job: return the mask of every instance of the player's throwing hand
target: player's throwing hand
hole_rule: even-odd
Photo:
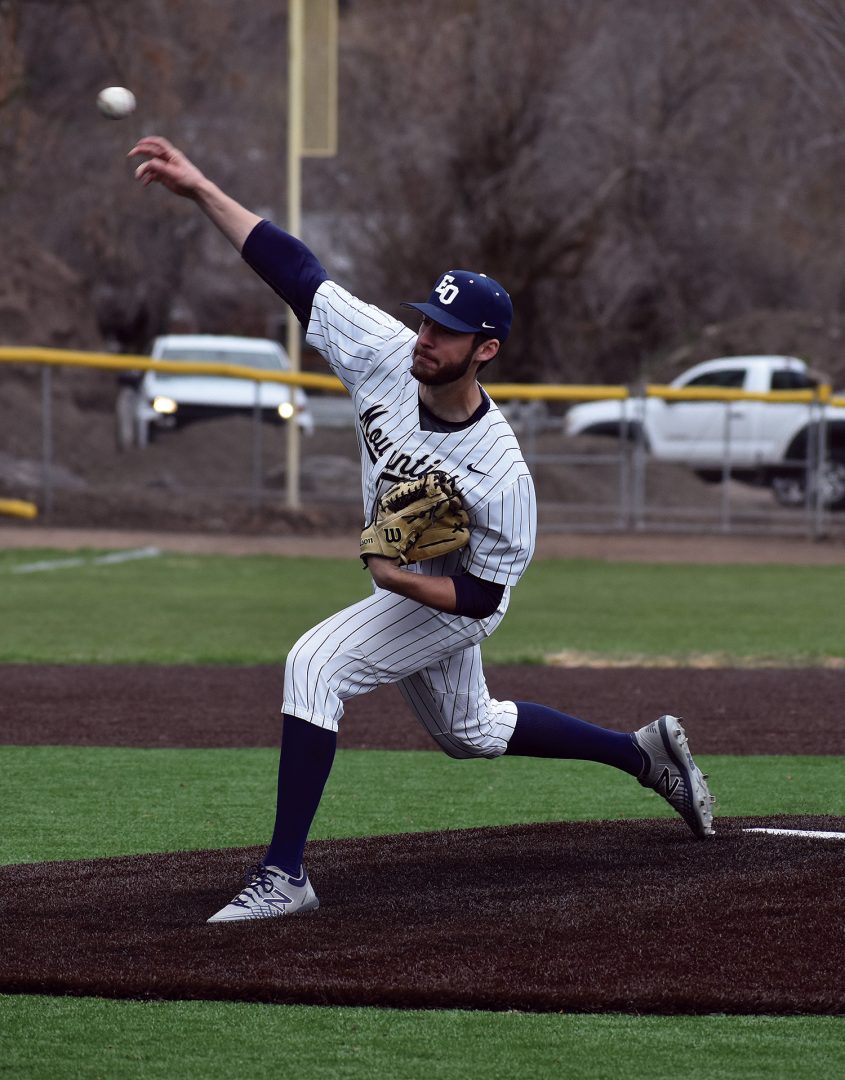
[[[129,153],[128,158],[149,155],[148,160],[140,164],[135,171],[135,178],[146,186],[154,182],[160,182],[175,194],[194,199],[205,178],[201,171],[179,150],[161,136],[148,136],[141,139]]]
[[[240,252],[246,239],[261,219],[222,191],[195,166],[186,155],[162,136],[150,135],[142,138],[128,154],[129,158],[147,156],[147,160],[141,163],[135,171],[135,176],[145,187],[157,182],[177,195],[192,199]]]

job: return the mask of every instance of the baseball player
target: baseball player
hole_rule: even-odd
[[[129,154],[144,158],[134,174],[144,185],[159,183],[177,194],[192,199],[241,254],[245,261],[287,302],[354,402],[365,518],[370,525],[362,535],[361,554],[373,579],[372,595],[324,620],[300,638],[286,660],[276,824],[263,861],[240,893],[207,921],[216,923],[276,917],[315,910],[319,902],[303,864],[303,848],[332,765],[344,701],[386,683],[396,683],[411,710],[444,752],[454,758],[494,758],[504,754],[593,760],[621,769],[667,799],[699,839],[712,835],[712,798],[705,778],[693,760],[679,719],[667,715],[631,734],[605,729],[536,703],[493,700],[486,685],[479,647],[505,617],[510,593],[531,561],[537,529],[533,482],[512,429],[477,380],[481,370],[494,359],[508,336],[512,317],[511,298],[498,282],[477,272],[453,268],[440,275],[426,301],[406,304],[420,315],[419,330],[411,330],[393,316],[357,299],[332,280],[306,245],[228,197],[166,139],[143,137]],[[408,553],[425,546],[425,521],[451,521],[437,533],[433,556]],[[425,507],[408,526],[407,499]],[[454,534],[456,547],[440,542]]]

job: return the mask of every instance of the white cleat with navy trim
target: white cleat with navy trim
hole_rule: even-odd
[[[644,767],[638,778],[642,785],[652,789],[668,801],[681,816],[696,836],[701,839],[714,835],[712,807],[715,799],[710,792],[706,777],[695,763],[689,750],[687,737],[678,717],[665,715],[634,733],[633,738],[644,759]]]
[[[247,886],[227,905],[208,919],[208,923],[261,919],[307,912],[318,909],[319,902],[304,868],[300,867],[300,873],[298,877],[289,874],[275,866],[262,864],[252,872]]]

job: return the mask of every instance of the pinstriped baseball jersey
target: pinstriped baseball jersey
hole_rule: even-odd
[[[420,427],[419,384],[410,372],[416,333],[384,312],[355,298],[334,282],[324,281],[314,296],[307,341],[325,356],[331,368],[349,390],[355,406],[362,471],[362,491],[366,521],[372,521],[378,496],[394,482],[417,478],[436,468],[454,476],[470,519],[470,544],[463,550],[413,566],[414,571],[434,575],[450,575],[463,572],[509,587],[517,582],[533,555],[536,526],[536,504],[533,482],[512,429],[492,400],[482,417],[456,431],[426,431]]]

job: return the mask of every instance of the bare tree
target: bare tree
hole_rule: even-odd
[[[5,42],[14,62],[3,66],[4,80],[14,88],[5,105],[0,164],[0,220],[29,232],[29,247],[46,250],[65,264],[78,289],[67,295],[67,306],[89,305],[109,346],[134,351],[144,350],[151,336],[167,325],[174,303],[208,329],[226,329],[214,323],[223,313],[261,323],[253,309],[273,307],[274,300],[245,274],[236,287],[239,261],[226,244],[211,235],[191,207],[167,198],[145,197],[132,181],[126,153],[141,132],[165,130],[245,201],[259,203],[259,191],[282,200],[284,68],[278,59],[258,48],[261,40],[276,35],[279,58],[284,56],[284,12],[270,7],[245,22],[234,3],[208,4],[194,0],[121,6],[102,0],[70,0],[61,4],[43,0],[4,0],[0,13],[13,32]],[[116,123],[100,118],[93,105],[97,90],[110,83],[124,83],[135,89],[140,106],[130,119]],[[32,342],[52,343],[50,327],[34,325]],[[242,58],[256,55],[251,71]]]
[[[840,255],[845,192],[840,179],[845,138],[845,10],[839,0],[626,0],[427,0],[423,19],[417,0],[355,0],[342,6],[340,147],[337,158],[304,163],[305,233],[338,280],[399,314],[398,300],[425,292],[438,272],[452,264],[482,268],[508,285],[518,310],[514,333],[495,376],[615,382],[653,371],[710,325],[744,325],[766,326],[766,312],[833,320],[845,303],[845,272]],[[284,225],[286,49],[284,5],[258,0],[244,9],[231,0],[144,0],[130,6],[102,0],[0,0],[0,227],[17,242],[0,263],[0,281],[16,316],[3,321],[3,333],[34,343],[66,343],[74,312],[86,310],[96,322],[78,323],[79,344],[96,344],[95,337],[135,352],[182,311],[199,329],[265,331],[278,317],[278,302],[188,205],[133,186],[124,155],[139,134],[157,129],[173,138],[237,198]],[[136,115],[116,125],[97,116],[92,100],[101,85],[128,82],[140,100]],[[40,313],[47,264],[52,265],[49,309],[66,308],[60,329]],[[836,372],[833,337],[823,363]]]

